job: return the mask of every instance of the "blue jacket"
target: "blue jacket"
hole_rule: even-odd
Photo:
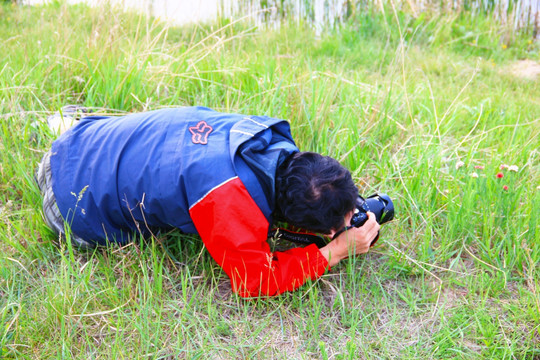
[[[186,233],[199,233],[212,255],[233,279],[238,267],[245,267],[246,259],[253,263],[248,272],[261,273],[263,264],[271,254],[265,240],[274,207],[276,169],[286,157],[298,150],[291,136],[288,121],[262,116],[250,116],[220,113],[203,107],[166,109],[117,117],[87,116],[53,143],[51,159],[52,185],[59,209],[72,232],[83,239],[101,244],[109,242],[126,243],[137,234],[146,236],[158,229],[178,228]],[[245,283],[246,269],[232,287],[245,294],[276,293],[289,289],[291,282],[298,286],[305,281],[305,274],[283,280],[288,284],[261,291],[260,274],[249,284]],[[317,275],[324,271],[323,260],[315,265]],[[319,256],[312,248],[304,253]],[[301,260],[298,266],[308,268]]]

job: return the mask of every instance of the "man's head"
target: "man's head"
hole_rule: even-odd
[[[313,231],[327,234],[344,226],[344,217],[354,209],[358,193],[349,171],[333,158],[310,152],[300,152],[292,155],[284,162],[277,172],[276,185],[276,205],[277,215],[292,225]]]

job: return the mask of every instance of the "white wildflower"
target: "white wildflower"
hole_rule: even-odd
[[[460,161],[456,162],[456,166],[455,164],[456,169],[458,169],[464,166],[465,164],[463,161]]]
[[[475,172],[471,173],[470,176],[474,178],[478,178],[480,176]]]

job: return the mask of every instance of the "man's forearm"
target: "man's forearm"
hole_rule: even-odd
[[[336,265],[345,257],[342,253],[342,250],[336,242],[337,241],[332,241],[320,249],[321,254],[327,259],[329,267],[332,267]]]

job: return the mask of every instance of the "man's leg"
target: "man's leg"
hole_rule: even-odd
[[[41,162],[39,164],[36,174],[36,180],[43,196],[43,213],[46,224],[57,234],[61,235],[65,240],[64,220],[58,208],[52,186],[51,172],[50,157],[51,153],[49,150],[43,157]],[[86,241],[72,233],[70,237],[72,245],[80,249],[90,249],[95,248],[95,244]]]

